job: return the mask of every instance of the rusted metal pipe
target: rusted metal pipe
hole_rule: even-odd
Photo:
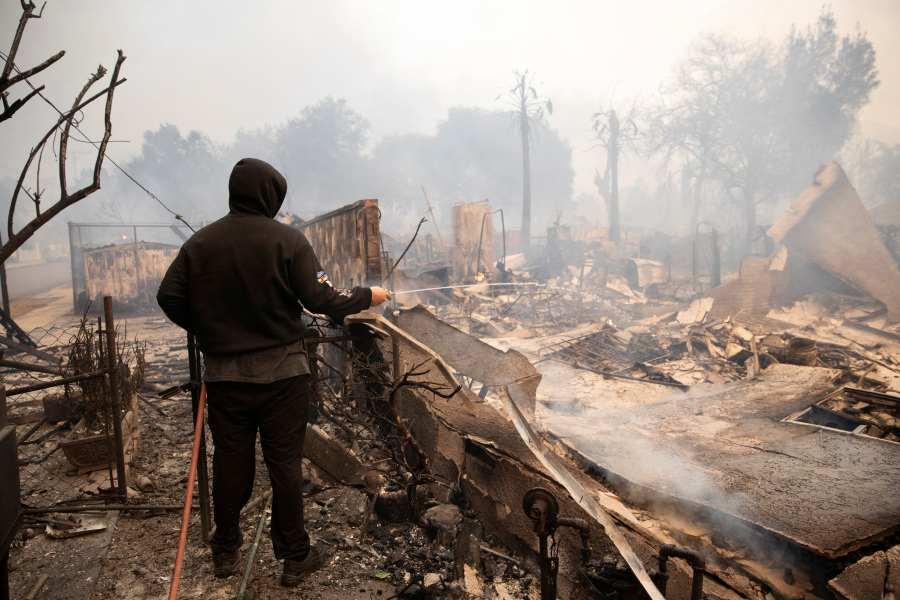
[[[74,506],[38,508],[23,508],[21,512],[25,515],[34,515],[54,513],[98,512],[119,510],[124,511],[161,510],[167,511],[184,510],[184,504],[163,504],[159,505],[143,504],[126,505],[122,504],[98,504],[96,505],[86,505]],[[197,507],[193,506],[192,509]]]
[[[77,382],[98,378],[112,371],[114,369],[102,369],[99,370],[63,378],[52,381],[7,390],[6,395],[11,396],[26,393]]]
[[[582,563],[585,567],[591,559],[590,532],[590,526],[588,522],[580,518],[566,517],[562,517],[557,519],[557,525],[561,527],[569,527],[578,529],[581,540]]]
[[[557,576],[559,563],[558,556],[550,556],[549,551],[548,539],[556,531],[559,506],[557,500],[547,489],[537,487],[528,491],[523,498],[523,509],[528,517],[534,521],[534,530],[539,538],[539,564],[541,572],[541,600],[556,600],[557,594]]]
[[[2,358],[0,361],[0,366],[25,370],[64,377],[63,372],[58,368],[45,366],[12,359]]]
[[[659,554],[659,571],[661,575],[661,587],[660,591],[665,595],[668,575],[667,568],[667,558],[672,557],[681,558],[689,563],[693,569],[692,591],[691,600],[702,600],[703,596],[703,582],[705,571],[705,559],[698,551],[685,548],[677,547],[673,544],[665,544],[660,547]]]

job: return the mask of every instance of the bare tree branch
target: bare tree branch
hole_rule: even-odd
[[[8,104],[8,92],[2,92],[4,110],[0,115],[0,122],[4,121],[10,118],[29,100],[34,96],[40,93],[45,87],[41,86],[35,89],[25,97],[17,100],[10,104]]]
[[[40,64],[24,71],[21,71],[7,81],[4,90],[20,82],[25,80],[34,75],[41,72],[59,60],[65,55],[65,51],[61,51],[49,58]]]
[[[110,116],[115,88],[127,80],[118,78],[121,66],[126,57],[119,51],[110,86],[86,100],[81,100],[88,90],[106,71],[101,67],[85,86],[70,111],[62,115],[31,152],[15,188],[8,213],[7,240],[0,249],[0,262],[3,262],[42,226],[66,208],[80,201],[100,188],[100,173],[105,152],[111,133],[111,121]],[[60,199],[44,213],[40,213],[17,232],[14,231],[14,214],[18,193],[23,187],[24,180],[35,158],[50,138],[64,122],[65,123],[60,142]],[[76,114],[98,98],[106,95],[104,136],[99,144],[92,182],[72,194],[68,193],[64,167],[66,155],[65,153],[71,126]]]
[[[69,118],[65,120],[65,125],[60,136],[58,166],[61,197],[65,198],[67,191],[66,165],[67,153],[67,147],[71,129],[79,105],[89,89],[98,81],[104,77],[106,73],[106,69],[100,64],[97,70],[89,79],[73,102],[73,107],[69,113]],[[115,81],[114,77],[111,81]]]
[[[0,93],[3,97],[4,110],[0,117],[0,122],[10,118],[29,100],[43,89],[43,86],[33,91],[24,98],[15,101],[9,106],[8,101],[8,89],[14,85],[44,70],[59,60],[66,54],[63,50],[35,67],[22,71],[11,77],[10,76],[15,68],[15,59],[27,21],[32,18],[41,18],[44,6],[36,16],[33,12],[35,7],[33,3],[21,1],[23,12],[0,78]]]

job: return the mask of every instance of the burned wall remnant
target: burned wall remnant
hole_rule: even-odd
[[[122,304],[122,308],[156,308],[155,295],[162,276],[176,255],[179,248],[201,224],[194,225],[163,223],[82,223],[68,222],[69,256],[71,270],[74,311],[77,315],[82,312],[89,301],[95,301],[108,294],[114,297],[117,304]],[[103,302],[95,303],[94,307],[101,307]],[[86,258],[86,253],[91,253],[91,259]],[[106,274],[105,269],[116,269]]]
[[[670,280],[669,264],[665,262],[653,260],[636,258],[626,258],[621,261],[622,272],[632,289],[644,289],[653,284],[665,284]]]
[[[522,509],[524,491],[538,487],[550,491],[559,501],[560,515],[586,517],[591,522],[584,534],[590,537],[590,548],[622,552],[635,575],[654,600],[664,600],[643,566],[653,555],[653,542],[631,532],[627,535],[602,509],[588,510],[584,506],[596,506],[592,498],[602,492],[598,483],[584,473],[568,471],[557,458],[554,462],[555,467],[548,472],[542,458],[548,452],[534,449],[534,433],[526,440],[519,428],[524,418],[519,408],[526,395],[517,382],[499,386],[497,391],[508,414],[515,414],[516,426],[488,402],[479,402],[473,391],[458,382],[454,373],[473,350],[458,330],[452,340],[442,340],[443,335],[429,336],[429,342],[439,341],[447,354],[448,362],[420,338],[421,326],[428,324],[425,311],[406,313],[405,325],[366,311],[346,318],[345,323],[366,323],[380,334],[391,338],[395,369],[406,369],[415,365],[416,381],[444,382],[443,388],[457,391],[448,398],[439,399],[425,388],[399,387],[395,403],[398,422],[407,423],[416,446],[427,456],[435,480],[443,482],[432,490],[438,498],[444,498],[453,490],[459,492],[487,532],[515,551],[533,557],[538,541],[531,523]],[[565,535],[556,541],[560,567],[560,586],[566,598],[570,587],[579,583],[585,558],[576,535]],[[509,357],[505,366],[507,380],[523,369],[527,359],[518,355]],[[573,484],[581,491],[575,497],[565,494]],[[419,329],[414,335],[407,325]],[[485,352],[473,351],[483,359]],[[637,522],[632,515],[629,524]]]
[[[377,199],[367,199],[356,202],[294,226],[307,237],[334,285],[341,287],[376,285],[381,282],[382,276],[380,230],[380,213]]]
[[[492,208],[488,203],[482,204],[459,204],[452,207],[452,221],[454,241],[453,258],[453,267],[454,277],[461,282],[493,268],[494,262],[493,243],[494,235],[492,213]]]
[[[900,317],[900,270],[885,246],[871,218],[844,172],[836,162],[832,162],[817,173],[813,182],[767,232],[768,236],[805,259],[817,264],[830,273],[884,304],[887,309],[887,322],[896,322]]]
[[[84,251],[83,256],[84,263],[85,301],[97,301],[101,306],[103,296],[113,296],[118,304],[135,308],[155,306],[155,296],[166,270],[180,250],[177,246],[150,242],[137,242]]]

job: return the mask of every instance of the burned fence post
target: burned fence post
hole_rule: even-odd
[[[100,397],[109,399],[106,408],[106,418],[103,423],[103,433],[106,443],[106,464],[109,481],[109,489],[113,490],[113,485],[116,480],[116,476],[113,472],[114,464],[118,461],[115,446],[121,444],[121,436],[115,435],[116,430],[114,426],[114,436],[110,438],[109,427],[109,420],[118,420],[118,414],[114,407],[116,403],[111,393],[107,378],[103,377],[99,380],[101,392]],[[97,317],[97,350],[98,364],[109,377],[112,372],[112,367],[108,359],[108,354],[104,346],[103,334],[104,330],[103,323],[103,317]]]
[[[120,406],[121,402],[120,396],[118,362],[115,327],[113,317],[112,296],[104,296],[104,314],[105,318],[107,354],[109,367],[110,409],[113,419],[113,425],[116,444],[116,455],[118,486],[118,492],[123,499],[127,498],[127,478],[125,465],[123,437]]]

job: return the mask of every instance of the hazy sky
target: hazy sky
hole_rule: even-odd
[[[575,150],[576,192],[593,192],[593,169],[603,161],[600,150],[591,150],[591,116],[603,101],[652,94],[698,33],[725,30],[744,36],[783,39],[793,22],[804,27],[814,22],[824,3],[818,0],[662,0],[538,2],[529,0],[432,2],[383,0],[379,2],[274,0],[264,3],[242,1],[48,0],[42,19],[29,22],[17,61],[19,68],[31,67],[61,49],[67,56],[34,82],[46,83],[48,96],[64,108],[100,62],[111,70],[119,48],[127,55],[122,74],[129,81],[117,91],[113,114],[113,139],[129,141],[112,145],[108,154],[121,163],[140,150],[143,131],[174,123],[183,134],[196,129],[221,142],[230,141],[237,130],[281,123],[326,96],[345,97],[350,107],[371,121],[373,141],[389,133],[431,133],[453,105],[502,108],[495,98],[513,84],[513,69],[536,71],[540,91],[555,103],[549,126],[567,138]],[[882,141],[900,144],[900,0],[836,0],[831,3],[841,33],[852,33],[858,24],[875,46],[881,85],[860,118],[864,134]],[[0,177],[16,177],[29,149],[46,131],[52,115],[37,98],[13,119],[0,124]],[[20,14],[19,0],[0,0],[0,49],[6,54]],[[13,88],[13,100],[25,93],[22,85]],[[83,167],[90,157],[85,153],[75,157]]]

